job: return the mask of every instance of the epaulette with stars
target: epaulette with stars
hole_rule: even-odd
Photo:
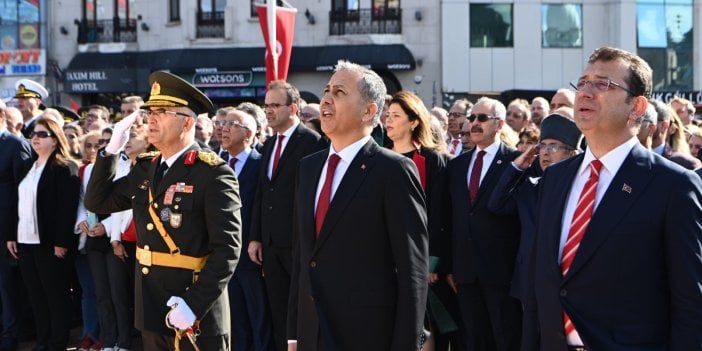
[[[137,156],[137,161],[143,161],[145,160],[150,161],[156,157],[157,157],[161,154],[160,153],[159,151],[152,151],[150,152],[146,152],[142,153]]]

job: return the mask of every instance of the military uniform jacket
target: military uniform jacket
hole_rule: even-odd
[[[231,169],[212,152],[200,150],[194,143],[168,170],[153,193],[154,201],[152,205],[163,224],[182,254],[197,257],[208,255],[208,259],[197,280],[193,283],[193,270],[155,266],[146,267],[138,262],[135,283],[135,323],[137,328],[172,336],[173,331],[166,328],[164,320],[169,309],[165,304],[171,296],[181,296],[200,321],[200,328],[203,336],[230,334],[230,322],[228,296],[225,289],[238,261],[241,249],[240,201],[237,181]],[[162,158],[156,153],[140,156],[137,163],[126,177],[114,180],[118,156],[98,157],[86,192],[85,201],[86,208],[97,213],[110,213],[132,208],[137,232],[137,245],[142,248],[148,246],[151,251],[169,252],[167,245],[154,227],[148,211],[149,193],[156,169]],[[169,199],[169,189],[176,190]]]

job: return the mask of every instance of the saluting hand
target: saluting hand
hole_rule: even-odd
[[[528,169],[532,164],[538,155],[539,149],[536,145],[531,145],[527,150],[514,160],[515,165],[522,170]]]

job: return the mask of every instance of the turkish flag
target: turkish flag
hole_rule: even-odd
[[[275,6],[275,21],[276,27],[274,32],[276,37],[275,44],[276,48],[272,48],[269,33],[267,17],[268,11],[266,5],[256,5],[256,7],[260,22],[266,47],[265,62],[266,60],[266,84],[274,80],[287,80],[288,71],[291,55],[294,34],[295,18],[298,9]],[[276,55],[272,55],[277,52],[277,72],[275,63]]]

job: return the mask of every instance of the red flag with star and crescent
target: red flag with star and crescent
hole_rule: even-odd
[[[268,9],[265,5],[256,5],[256,7],[266,46],[265,63],[266,61],[266,84],[274,80],[287,80],[288,72],[292,49],[297,9],[285,7],[275,6],[275,30],[269,30],[267,21]],[[275,33],[275,40],[270,40],[269,33]],[[273,41],[277,55],[271,54],[274,52],[271,46]],[[278,62],[275,62],[276,58]]]

